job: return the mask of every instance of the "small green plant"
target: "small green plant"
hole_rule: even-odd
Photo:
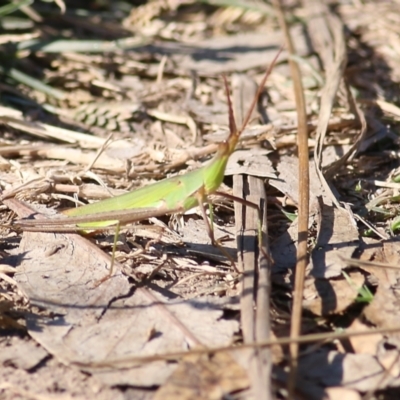
[[[392,233],[396,233],[399,229],[400,231],[400,217],[395,217],[397,218],[394,218],[390,225],[390,229]]]
[[[297,215],[296,213],[292,213],[288,212],[283,209],[282,210],[283,214],[292,222],[297,219]]]
[[[360,193],[362,192],[362,188],[361,181],[359,180],[354,189],[356,193]]]
[[[0,7],[0,17],[10,14],[20,9],[21,7],[26,6],[27,6],[33,3],[33,0],[22,0],[24,1],[14,2],[10,2],[10,4]]]
[[[358,287],[350,277],[345,271],[341,271],[344,277],[350,286],[357,291],[358,294],[355,300],[356,302],[361,303],[366,303],[368,304],[372,302],[374,296],[366,285],[361,286],[363,287]]]
[[[392,181],[398,183],[400,182],[400,173],[399,175],[393,176]]]

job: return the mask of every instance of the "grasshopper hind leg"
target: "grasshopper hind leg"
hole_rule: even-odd
[[[113,276],[115,260],[116,249],[118,240],[119,232],[120,232],[121,224],[119,220],[118,222],[115,229],[115,231],[113,244],[112,253],[110,267],[109,272],[107,275],[100,279],[95,282],[94,287],[96,288],[109,279]]]
[[[211,219],[211,224],[207,216],[206,211],[204,204],[204,199],[203,201],[199,201],[199,205],[206,228],[209,237],[213,245],[218,248],[223,255],[230,261],[232,267],[236,273],[241,274],[237,267],[235,262],[231,255],[228,253],[219,241],[219,240],[215,239],[213,227],[213,212],[212,205],[206,201],[208,205],[210,211]]]

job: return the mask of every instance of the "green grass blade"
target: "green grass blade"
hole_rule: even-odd
[[[0,72],[5,74],[17,81],[39,91],[54,98],[58,100],[65,100],[67,96],[67,93],[58,89],[53,88],[50,86],[14,68],[8,69],[0,66]]]
[[[0,7],[0,18],[19,10],[22,7],[27,6],[33,3],[35,1],[33,0],[23,0],[19,2],[11,2],[7,5]]]

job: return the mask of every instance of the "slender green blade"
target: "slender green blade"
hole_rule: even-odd
[[[12,3],[12,2],[4,6],[0,7],[0,18],[8,14],[10,14],[16,11],[22,7],[27,6],[33,3],[33,0],[22,0],[24,1],[16,2]]]

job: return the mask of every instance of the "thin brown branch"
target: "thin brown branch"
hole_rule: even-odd
[[[293,340],[299,336],[301,328],[302,300],[306,267],[308,262],[307,247],[309,212],[309,165],[308,140],[307,117],[300,70],[297,63],[290,57],[289,61],[294,87],[297,113],[298,115],[298,145],[299,167],[299,198],[298,239],[297,258],[293,299],[290,336]],[[289,383],[288,381],[289,398],[293,398],[298,364],[298,343],[294,342],[290,346],[290,353],[291,359]],[[294,55],[295,51],[282,8],[279,0],[274,0],[274,3],[281,28],[284,33],[287,48],[290,54]]]

